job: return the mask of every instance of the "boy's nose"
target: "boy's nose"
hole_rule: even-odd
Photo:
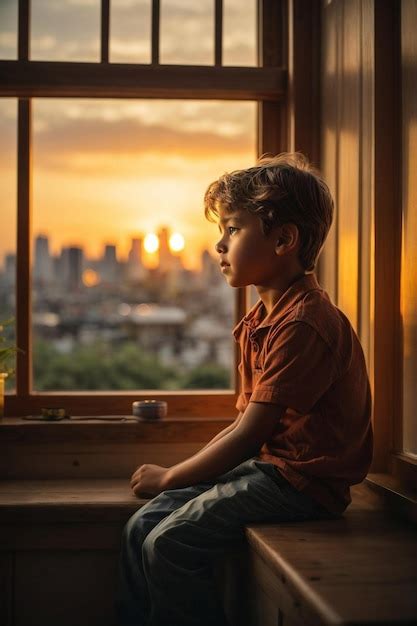
[[[215,249],[218,254],[223,253],[226,251],[226,247],[222,239],[220,241],[215,244]]]

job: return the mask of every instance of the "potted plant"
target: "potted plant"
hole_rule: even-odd
[[[8,367],[7,362],[19,349],[15,346],[8,346],[4,345],[7,341],[3,334],[5,327],[10,325],[14,322],[14,318],[11,318],[0,323],[0,417],[3,417],[4,413],[5,382],[7,377],[14,375],[15,369]]]

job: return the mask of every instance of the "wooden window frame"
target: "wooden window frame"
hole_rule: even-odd
[[[31,97],[96,98],[135,98],[252,100],[258,102],[258,155],[294,149],[302,150],[316,161],[318,156],[318,126],[312,123],[318,112],[319,92],[317,85],[319,50],[318,44],[308,66],[297,42],[312,43],[318,24],[319,0],[258,0],[258,67],[222,67],[222,0],[215,0],[215,57],[213,66],[159,65],[159,0],[152,0],[151,64],[109,64],[110,0],[101,0],[101,45],[100,62],[91,63],[30,61],[30,0],[19,0],[18,19],[18,60],[0,61],[0,97],[18,98],[18,148],[17,251],[16,324],[17,345],[23,350],[17,354],[16,371],[16,394],[6,394],[5,415],[16,416],[39,413],[42,406],[64,406],[71,415],[130,415],[132,401],[151,396],[163,397],[169,402],[170,416],[195,416],[209,418],[234,415],[238,380],[237,373],[238,351],[235,347],[235,390],[170,392],[158,390],[123,392],[34,392],[32,388],[31,280],[30,271],[32,255],[31,232],[31,153]],[[247,294],[245,288],[236,291],[236,322],[246,312]],[[305,107],[306,98],[315,106]]]
[[[374,351],[373,359],[374,383],[374,459],[372,471],[392,475],[407,494],[411,488],[415,498],[417,483],[417,462],[415,458],[403,452],[403,348],[401,310],[402,198],[402,147],[401,74],[402,70],[401,49],[401,3],[386,1],[374,4],[375,18],[375,164],[374,169],[375,173],[374,276]],[[384,478],[374,480],[384,486]]]

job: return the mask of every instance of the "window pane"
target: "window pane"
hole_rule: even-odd
[[[230,388],[233,368],[233,344],[232,339],[234,291],[227,286],[214,258],[214,244],[218,237],[217,227],[204,220],[203,195],[209,183],[227,170],[252,165],[255,159],[256,104],[252,102],[162,101],[137,101],[35,100],[34,107],[34,261],[33,273],[34,389],[148,389]],[[152,251],[156,242],[160,251]]]
[[[0,99],[0,132],[2,148],[0,152],[0,201],[1,209],[0,232],[0,323],[15,317],[16,313],[15,286],[16,282],[16,189],[17,185],[16,178],[16,152],[17,130],[17,102],[13,99]],[[6,339],[0,347],[15,345],[16,340],[15,331],[15,322],[4,327],[0,335]],[[15,391],[15,377],[11,374],[6,381],[6,391]],[[15,358],[11,357],[6,363],[0,361],[0,371],[4,371],[5,367],[10,368],[15,368]]]
[[[213,0],[201,0],[197,2],[193,0],[161,0],[161,6],[160,15],[161,19],[160,28],[160,64],[169,64],[213,65],[214,61],[214,5]]]
[[[16,0],[0,0],[0,59],[17,59],[17,12],[18,4]]]
[[[257,66],[257,21],[256,0],[223,0],[223,65],[236,66]]]
[[[415,75],[417,60],[415,45],[415,25],[417,18],[417,7],[415,2],[407,0],[402,5],[402,36],[403,74],[402,78],[403,128],[403,228],[402,251],[401,300],[404,348],[403,379],[403,441],[404,451],[417,456],[417,422],[416,417],[417,395],[416,382],[417,360],[417,181],[416,176],[417,164],[417,90]]]
[[[111,2],[110,57],[111,62],[124,63],[150,63],[151,59],[151,43],[150,39],[151,25],[151,4],[150,0],[114,0]]]
[[[100,0],[32,0],[31,23],[32,27],[31,36],[31,59],[38,60],[69,61],[98,61],[100,57],[99,33],[100,29]]]

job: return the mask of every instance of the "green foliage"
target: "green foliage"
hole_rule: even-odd
[[[40,391],[53,390],[114,390],[199,388],[203,389],[218,388],[225,388],[229,386],[229,373],[223,368],[213,365],[196,368],[190,375],[183,375],[177,368],[164,366],[155,356],[144,351],[135,343],[131,342],[124,343],[119,346],[97,342],[87,346],[78,345],[68,354],[61,354],[50,342],[37,339],[34,348],[34,376],[35,388]]]
[[[34,354],[34,373],[36,390],[124,390],[152,388],[163,388],[164,381],[170,379],[174,374],[170,369],[163,366],[153,357],[142,352],[133,344],[125,344],[119,347],[114,347],[98,342],[88,346],[77,346],[68,354],[61,354],[50,343],[43,340],[38,340],[35,345]]]
[[[9,376],[14,375],[15,369],[7,364],[9,360],[15,355],[17,351],[22,351],[14,345],[5,345],[8,339],[7,340],[5,336],[6,332],[6,328],[14,323],[14,319],[13,317],[4,321],[0,321],[0,373],[5,373]]]
[[[230,372],[224,368],[214,364],[206,364],[195,369],[184,379],[183,388],[188,389],[226,389],[230,387]]]

